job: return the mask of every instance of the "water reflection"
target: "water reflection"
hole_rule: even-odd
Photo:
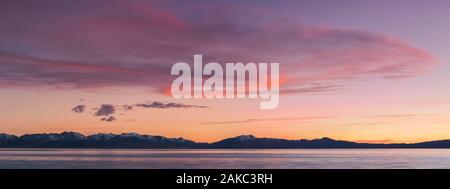
[[[310,149],[242,150],[130,150],[78,149],[0,149],[0,168],[195,168],[251,168],[255,169],[262,168],[277,168],[282,169],[293,168],[297,169],[310,168],[316,169],[345,168],[385,168],[389,169],[398,168],[450,168],[450,150],[444,149]]]

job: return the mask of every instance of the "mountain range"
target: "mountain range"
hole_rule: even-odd
[[[26,134],[21,136],[17,136],[4,133],[0,134],[0,148],[132,148],[136,149],[140,148],[145,149],[186,149],[190,148],[199,149],[304,149],[327,148],[450,148],[450,140],[443,140],[415,143],[374,144],[368,143],[361,143],[324,138],[309,140],[304,139],[298,140],[293,140],[270,138],[258,138],[252,135],[243,135],[231,138],[224,139],[213,143],[204,143],[196,142],[182,138],[169,138],[161,136],[143,135],[135,133],[109,134],[100,133],[87,136],[74,132],[64,132],[60,133]]]

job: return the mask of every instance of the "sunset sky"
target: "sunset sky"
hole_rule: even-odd
[[[256,136],[292,139],[329,137],[335,139],[381,143],[425,141],[450,138],[450,1],[444,0],[376,0],[240,1],[157,1],[87,0],[71,1],[49,0],[0,1],[0,133],[16,134],[73,131],[85,134],[133,132],[171,137],[182,137],[204,143],[244,134],[252,134]],[[260,99],[174,99],[168,90],[175,77],[170,75],[172,65],[178,62],[193,63],[193,54],[203,54],[203,62],[218,62],[222,64],[229,62],[278,62],[280,66],[280,103],[277,109],[265,110],[259,109]]]

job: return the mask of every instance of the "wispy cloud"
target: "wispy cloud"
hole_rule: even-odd
[[[405,113],[401,114],[390,114],[372,115],[367,117],[374,118],[409,118],[426,117],[434,117],[445,116],[449,116],[450,114],[442,113],[430,113],[426,114],[408,113]]]
[[[395,123],[393,122],[377,121],[361,121],[359,122],[342,123],[336,124],[329,124],[331,125],[341,127],[346,127],[363,126],[372,126],[385,125]]]
[[[336,116],[305,116],[303,117],[285,117],[265,118],[255,118],[240,120],[219,121],[207,122],[202,122],[201,124],[213,125],[216,124],[243,124],[247,123],[264,122],[269,122],[288,121],[299,121],[318,120],[327,119],[335,117]]]
[[[285,88],[280,91],[282,95],[283,94],[310,94],[325,93],[334,91],[339,90],[345,89],[345,86],[343,85],[329,84],[322,83],[324,84],[314,84],[302,86],[295,87]]]
[[[155,101],[154,102],[142,104],[136,104],[134,105],[135,107],[150,108],[166,109],[169,108],[209,108],[208,106],[190,105],[179,103],[165,103],[161,102]]]

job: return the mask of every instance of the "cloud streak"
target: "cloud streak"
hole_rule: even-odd
[[[143,104],[136,104],[134,105],[135,107],[150,108],[164,109],[173,108],[209,108],[208,106],[190,105],[179,103],[165,103],[161,102],[155,101],[154,102]]]
[[[243,124],[261,122],[269,122],[288,121],[300,121],[319,120],[332,118],[335,116],[305,116],[303,117],[285,117],[265,118],[254,118],[241,120],[221,121],[207,122],[203,122],[200,124],[211,125],[232,124]]]

